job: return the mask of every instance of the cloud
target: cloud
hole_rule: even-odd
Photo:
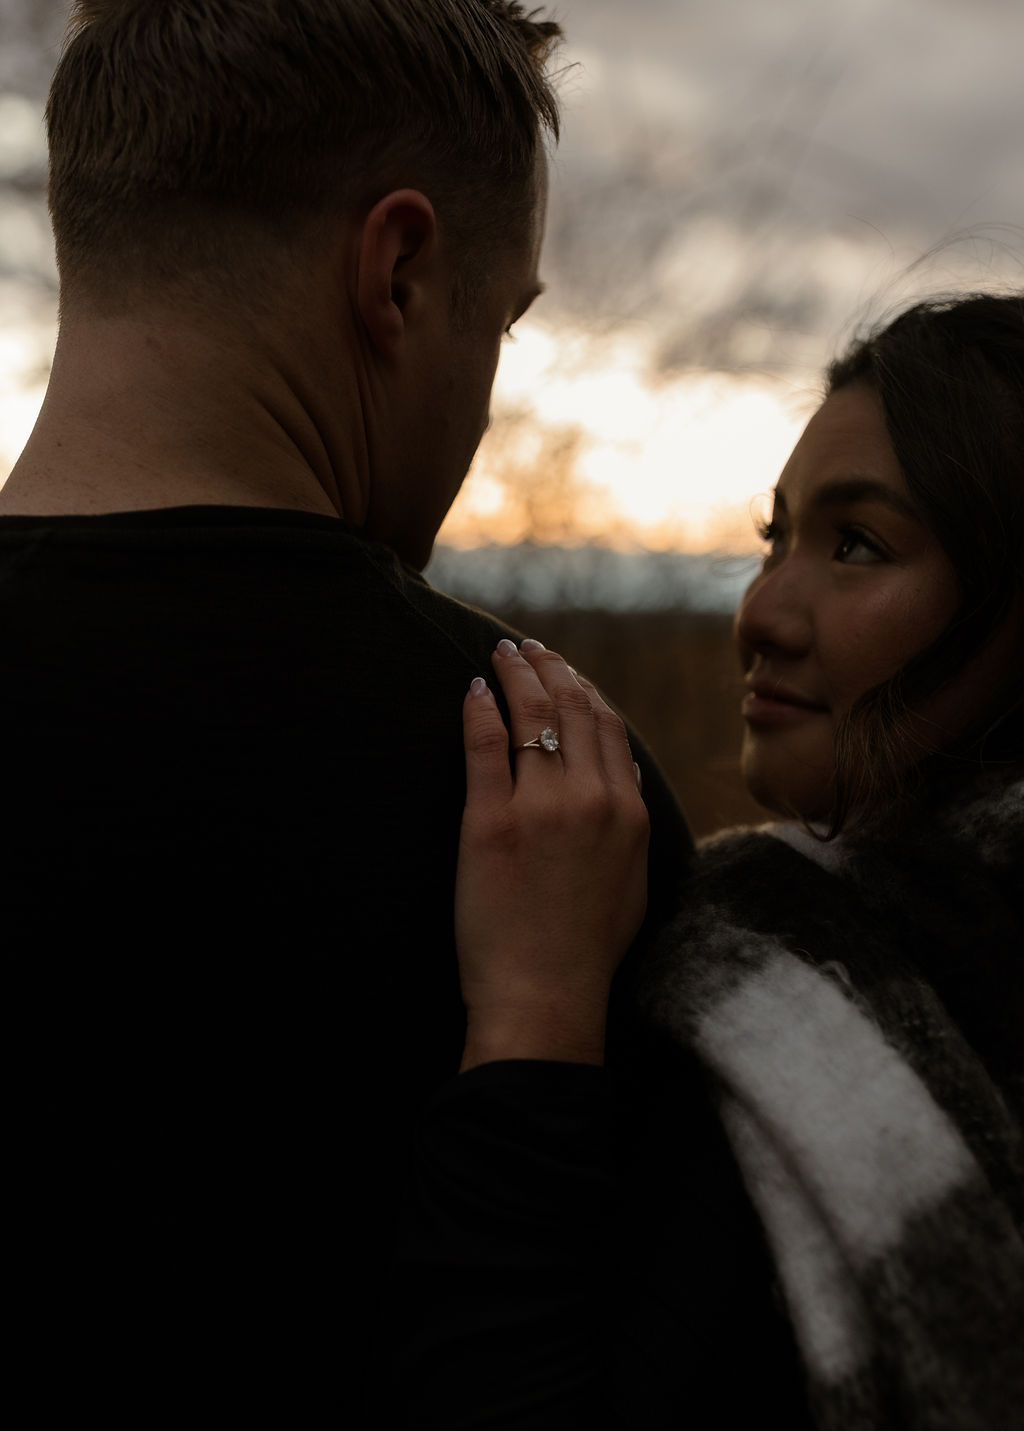
[[[900,0],[794,0],[765,6],[760,0],[641,0],[626,8],[615,0],[564,0],[558,9],[569,36],[568,57],[580,63],[567,88],[564,147],[555,167],[548,251],[552,303],[602,325],[646,319],[661,364],[787,365],[804,361],[814,344],[827,345],[874,298],[884,303],[917,259],[967,227],[978,237],[961,244],[955,265],[944,254],[931,281],[925,265],[912,273],[920,292],[939,287],[1020,282],[1024,227],[1024,92],[1019,71],[1024,45],[1024,8],[1005,0]],[[1001,243],[987,244],[985,233],[1001,225]]]

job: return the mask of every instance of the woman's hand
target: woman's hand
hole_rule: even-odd
[[[538,643],[501,641],[492,661],[510,710],[514,771],[509,768],[509,737],[493,697],[481,679],[474,681],[463,708],[468,783],[456,887],[456,936],[468,1023],[463,1070],[497,1059],[527,1058],[602,1063],[606,1012],[612,977],[643,918],[646,901],[646,859],[649,825],[623,723],[591,685]],[[549,727],[558,732],[559,749],[519,748]]]

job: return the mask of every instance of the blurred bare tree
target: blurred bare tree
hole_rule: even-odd
[[[476,477],[489,483],[500,507],[502,529],[517,538],[549,545],[571,544],[585,524],[587,510],[597,503],[593,489],[580,474],[578,464],[586,433],[576,425],[548,425],[541,423],[530,409],[509,409],[497,415],[481,449]],[[494,534],[487,523],[482,523],[477,539],[484,543]]]

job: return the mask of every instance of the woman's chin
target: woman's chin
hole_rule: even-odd
[[[834,799],[834,767],[819,766],[800,761],[773,759],[754,742],[745,742],[741,762],[741,772],[747,791],[756,802],[771,814],[785,818],[813,821],[827,820],[830,816]]]

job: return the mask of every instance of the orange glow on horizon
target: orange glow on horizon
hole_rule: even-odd
[[[809,385],[803,391],[766,376],[694,371],[658,378],[649,373],[642,336],[622,332],[606,336],[557,332],[524,322],[517,342],[504,351],[495,389],[493,425],[438,539],[458,547],[531,540],[569,545],[593,542],[622,549],[751,551],[754,544],[750,503],[773,486],[816,401]]]
[[[606,335],[552,329],[525,319],[517,328],[517,341],[505,347],[493,396],[494,424],[439,535],[440,543],[465,548],[491,543],[514,544],[523,540],[562,545],[598,544],[618,549],[749,552],[756,546],[750,514],[753,498],[771,488],[813,405],[814,395],[766,376],[693,371],[659,377],[650,373],[642,335],[622,330]],[[45,390],[43,336],[29,321],[12,324],[0,338],[0,483],[6,477],[30,432]]]

